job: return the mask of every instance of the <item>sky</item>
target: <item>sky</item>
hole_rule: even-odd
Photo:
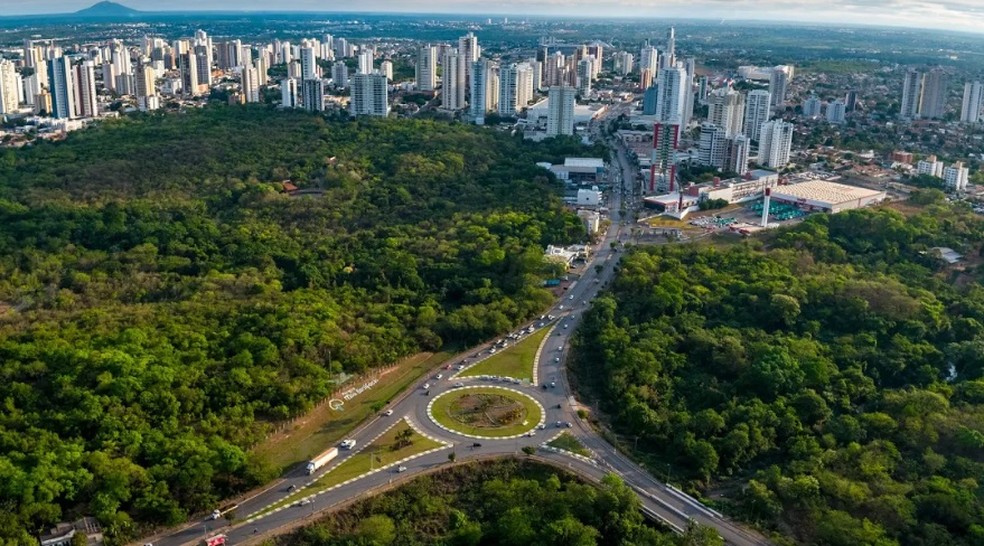
[[[524,0],[510,0],[490,2],[486,0],[361,0],[355,3],[332,0],[283,0],[273,3],[266,0],[118,0],[133,9],[152,11],[225,10],[232,11],[271,11],[271,6],[280,11],[328,11],[462,13],[485,14],[581,16],[695,18],[732,20],[780,20],[831,23],[870,24],[984,32],[984,0]],[[13,15],[72,12],[92,5],[96,0],[0,0],[0,15]]]

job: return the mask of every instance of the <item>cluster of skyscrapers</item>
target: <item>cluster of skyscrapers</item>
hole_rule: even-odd
[[[693,58],[682,62],[675,60],[675,36],[672,28],[668,35],[666,48],[662,53],[647,44],[640,52],[641,81],[646,90],[643,101],[643,113],[655,117],[649,191],[673,191],[677,174],[676,158],[683,131],[690,126],[696,101],[706,104],[708,109],[707,120],[700,125],[697,160],[699,164],[743,175],[747,172],[750,158],[755,157],[760,165],[780,169],[789,163],[794,125],[780,120],[770,121],[773,113],[784,107],[789,84],[793,74],[793,67],[784,65],[771,69],[769,89],[750,90],[746,95],[728,86],[709,92],[706,78],[697,78]],[[655,79],[648,77],[655,69]]]

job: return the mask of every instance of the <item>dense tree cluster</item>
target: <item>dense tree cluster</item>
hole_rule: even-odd
[[[714,533],[698,527],[688,530],[687,537],[679,537],[647,526],[640,511],[639,501],[634,492],[616,477],[610,476],[598,487],[577,482],[569,475],[539,464],[509,460],[458,467],[416,479],[394,491],[364,500],[311,526],[275,540],[272,546],[408,546],[437,544],[461,546],[488,544],[525,546],[529,545],[590,546],[595,544],[653,546],[724,546]]]
[[[0,544],[29,544],[38,528],[78,514],[97,515],[112,537],[129,537],[140,524],[176,524],[190,513],[213,508],[218,499],[268,477],[271,472],[248,456],[248,448],[263,437],[270,423],[302,412],[333,389],[332,377],[341,371],[355,373],[418,351],[487,338],[542,310],[552,299],[539,283],[548,273],[541,257],[544,244],[573,242],[585,236],[579,219],[563,209],[555,179],[534,163],[586,152],[575,139],[555,139],[543,144],[527,144],[506,134],[446,123],[377,120],[329,122],[307,114],[246,107],[225,107],[165,116],[147,116],[109,121],[58,142],[0,153],[0,410]],[[282,191],[285,179],[301,190],[293,196]]]
[[[723,249],[696,245],[640,249],[626,256],[611,290],[592,307],[576,340],[576,376],[583,390],[598,397],[619,432],[638,438],[639,455],[697,488],[727,494],[736,513],[801,544],[860,546],[978,545],[984,543],[984,295],[974,270],[961,273],[946,269],[931,247],[949,246],[978,257],[984,223],[966,209],[935,204],[908,218],[892,210],[863,210],[813,217],[774,236],[767,249],[754,242]]]

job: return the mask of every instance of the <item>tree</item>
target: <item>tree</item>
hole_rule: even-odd
[[[371,515],[358,524],[357,536],[361,544],[376,546],[385,546],[393,543],[396,537],[396,527],[392,519],[384,515]]]

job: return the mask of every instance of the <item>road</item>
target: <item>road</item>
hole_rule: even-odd
[[[623,222],[620,210],[624,198],[636,203],[636,172],[620,144],[606,140],[617,151],[611,174],[614,182],[609,204],[612,224],[600,242],[582,277],[574,283],[548,313],[558,317],[539,354],[538,385],[510,386],[525,392],[539,401],[544,409],[546,428],[534,436],[495,440],[470,438],[446,431],[434,423],[427,414],[427,405],[430,400],[449,390],[458,382],[470,384],[496,384],[483,379],[427,376],[388,406],[394,412],[389,417],[381,413],[348,436],[357,441],[356,450],[342,452],[337,459],[310,477],[300,467],[236,508],[237,521],[217,520],[200,521],[152,540],[154,546],[183,546],[220,532],[226,535],[228,544],[250,544],[263,536],[308,520],[321,512],[383,489],[412,476],[433,471],[449,464],[448,454],[453,451],[458,461],[520,454],[526,446],[538,447],[558,431],[556,423],[572,423],[570,431],[594,454],[594,460],[583,460],[543,450],[536,453],[539,458],[595,481],[610,473],[617,474],[638,493],[646,514],[681,532],[691,520],[712,527],[730,544],[737,546],[758,546],[770,544],[764,538],[731,522],[692,499],[664,484],[615,449],[576,415],[577,405],[567,379],[565,364],[570,346],[570,338],[591,301],[613,277],[621,253],[611,244],[627,234],[631,221]],[[401,418],[407,418],[423,433],[448,443],[448,447],[404,463],[404,473],[389,467],[317,496],[310,504],[289,507],[249,521],[241,520],[286,497],[292,487],[300,488],[369,443]],[[488,356],[489,343],[467,351]],[[590,129],[601,139],[602,125]],[[609,116],[618,116],[622,109],[613,108]],[[554,381],[557,387],[543,387]]]

